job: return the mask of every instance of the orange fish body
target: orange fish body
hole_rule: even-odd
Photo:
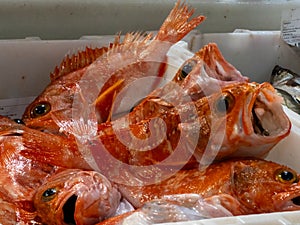
[[[177,3],[168,16],[155,37],[153,39],[151,34],[144,36],[138,33],[135,34],[131,33],[126,34],[122,43],[119,36],[116,37],[116,41],[107,48],[103,48],[94,50],[88,49],[70,58],[67,57],[62,64],[51,76],[52,81],[46,88],[41,95],[36,98],[33,103],[28,106],[24,113],[23,118],[25,125],[38,129],[54,133],[59,133],[59,128],[52,117],[54,117],[60,120],[65,118],[69,119],[72,114],[73,101],[82,94],[87,99],[87,103],[95,106],[98,111],[98,119],[100,123],[110,119],[110,113],[114,97],[122,88],[134,80],[138,78],[157,75],[162,76],[163,67],[166,61],[166,55],[170,47],[181,39],[204,20],[205,16],[198,16],[189,20],[192,15],[194,10],[189,8],[184,4]]]
[[[221,92],[169,109],[160,109],[159,116],[136,123],[131,124],[130,117],[125,116],[110,122],[97,125],[97,134],[90,136],[83,142],[70,138],[36,131],[24,132],[24,144],[28,149],[21,151],[23,155],[29,158],[52,164],[70,168],[94,169],[106,175],[112,174],[116,170],[125,170],[129,165],[140,166],[152,166],[156,167],[173,166],[180,170],[183,166],[192,167],[210,164],[211,162],[234,157],[265,157],[272,147],[289,134],[291,125],[290,121],[283,111],[279,97],[275,93],[274,88],[268,83],[259,84],[245,82],[247,83],[236,83],[223,87]],[[82,129],[81,121],[74,121],[65,124],[66,128],[85,137],[87,129]],[[58,144],[63,150],[59,151]]]
[[[291,125],[280,104],[280,100],[275,93],[273,87],[267,83],[260,84],[254,83],[236,83],[223,87],[221,93],[216,93],[198,100],[180,105],[174,108],[159,108],[158,117],[143,120],[137,123],[130,121],[131,115],[108,123],[98,125],[99,133],[97,136],[107,151],[113,154],[114,157],[123,160],[120,156],[123,152],[126,160],[125,163],[139,165],[152,165],[162,161],[169,157],[178,149],[179,153],[173,162],[174,164],[183,162],[193,155],[194,159],[203,164],[233,156],[249,156],[264,157],[270,150],[273,146],[289,134]],[[96,149],[93,154],[97,156]]]
[[[19,131],[23,132],[23,125],[18,124],[8,118],[0,116],[0,151],[1,155],[0,162],[1,173],[0,180],[1,189],[0,192],[1,212],[7,212],[0,216],[0,224],[12,224],[21,221],[25,223],[36,222],[38,225],[38,220],[36,220],[35,208],[34,208],[32,199],[36,190],[48,176],[56,170],[56,167],[48,164],[43,163],[23,157],[20,153],[22,150],[26,149],[23,144],[22,134]]]
[[[300,209],[300,187],[299,174],[290,168],[273,162],[252,158],[242,158],[218,162],[210,165],[201,169],[183,170],[179,171],[171,177],[165,180],[158,181],[155,184],[142,186],[132,186],[120,185],[119,187],[123,195],[137,207],[137,210],[110,218],[99,223],[98,225],[137,224],[153,224],[174,222],[199,220],[211,218],[264,213],[287,211],[294,211]]]
[[[93,225],[116,214],[116,212],[121,200],[121,196],[117,189],[101,174],[93,171],[85,171],[74,169],[70,169],[57,172],[50,177],[38,188],[34,197],[34,205],[37,211],[37,215],[41,218],[42,222],[49,224],[62,225],[70,224],[83,225]]]
[[[263,213],[287,211],[300,210],[300,176],[293,170],[285,166],[272,162],[259,159],[249,158],[251,159],[234,159],[215,163],[201,169],[183,170],[179,171],[171,177],[151,185],[139,186],[128,186],[120,185],[121,192],[134,206],[139,207],[150,201],[168,196],[168,200],[172,200],[172,195],[199,194],[204,200],[213,197],[219,200],[219,204],[223,206],[234,215],[243,215],[259,213]]]
[[[28,158],[22,156],[22,151],[25,151],[24,140],[31,141],[41,141],[48,147],[55,145],[57,150],[63,151],[66,148],[70,149],[73,145],[60,140],[61,136],[48,134],[28,128],[22,124],[18,124],[8,118],[0,116],[0,154],[1,152],[0,165],[1,170],[0,183],[1,187],[0,194],[0,224],[15,224],[20,221],[26,224],[67,224],[74,221],[78,224],[87,225],[96,223],[115,214],[115,212],[120,202],[121,196],[117,189],[111,185],[109,181],[102,175],[93,171],[84,171],[77,169],[67,169]],[[88,168],[87,162],[79,166]],[[82,162],[76,162],[75,155],[72,160],[74,164]],[[44,157],[51,157],[51,155],[44,155]],[[74,212],[71,210],[74,206]],[[47,148],[43,149],[47,152]]]
[[[213,161],[236,156],[247,156],[264,157],[272,147],[289,134],[291,125],[281,106],[281,101],[270,84],[266,83],[261,84],[245,82],[247,83],[235,83],[222,88],[222,92],[213,94],[195,101],[189,102],[159,113],[159,117],[131,124],[129,115],[110,122],[99,124],[97,134],[89,137],[86,143],[81,145],[73,139],[55,135],[47,134],[32,135],[33,131],[24,133],[24,143],[29,148],[34,148],[34,151],[26,150],[21,152],[29,157],[60,166],[76,168],[88,168],[85,163],[96,158],[101,165],[101,160],[107,161],[104,155],[111,155],[118,160],[129,165],[155,165],[172,156],[165,164],[183,165],[191,161],[194,166],[198,164],[207,164]],[[65,123],[75,132],[82,132],[82,136],[86,135],[82,129],[80,120],[72,123]],[[51,137],[59,140],[64,151],[57,151],[55,144],[51,144]],[[177,155],[172,155],[177,149]],[[71,162],[73,156],[75,164]]]

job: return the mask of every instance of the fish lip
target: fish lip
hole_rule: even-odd
[[[300,184],[298,183],[297,183],[293,186],[292,186],[290,190],[286,192],[280,193],[275,195],[274,200],[275,205],[276,205],[278,210],[283,211],[291,211],[300,210]]]
[[[77,179],[78,175],[72,179],[67,179],[69,180],[64,183],[65,193],[61,193],[60,197],[60,201],[57,208],[57,219],[60,221],[64,221],[65,224],[72,224],[71,222],[75,222],[74,224],[94,224],[98,223],[103,216],[101,211],[97,211],[97,217],[85,217],[83,212],[89,211],[89,210],[101,207],[98,202],[103,198],[99,195],[106,194],[104,190],[107,190],[107,183],[103,188],[102,183],[109,182],[105,177],[97,172],[93,171],[80,171],[80,179]],[[85,200],[86,194],[93,197],[93,201],[90,200],[88,204]],[[65,207],[69,206],[73,209],[71,215]],[[66,213],[69,213],[66,223]],[[99,196],[96,199],[95,196]],[[106,200],[104,197],[104,201]],[[113,206],[110,207],[113,208]]]
[[[275,139],[287,136],[289,133],[291,127],[291,123],[284,111],[281,104],[282,100],[275,92],[274,88],[270,84],[265,82],[266,83],[259,84],[254,92],[249,96],[250,100],[249,106],[244,105],[246,107],[245,111],[247,114],[244,118],[249,118],[244,124],[247,131],[249,135],[253,135],[265,141],[269,140],[271,142]]]
[[[21,136],[23,135],[25,131],[21,127],[17,127],[13,128],[9,127],[6,129],[2,127],[0,131],[0,136]]]

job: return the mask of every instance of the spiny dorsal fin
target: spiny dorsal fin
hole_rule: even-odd
[[[145,34],[137,32],[138,33],[127,33],[122,42],[120,33],[116,35],[114,42],[107,47],[96,48],[92,48],[86,47],[86,49],[70,56],[68,54],[62,61],[60,66],[56,67],[54,71],[50,75],[51,81],[55,80],[60,77],[75,71],[83,68],[89,65],[95,61],[99,57],[108,51],[113,52],[120,51],[119,47],[122,46],[124,52],[124,48],[128,48],[132,47],[132,43],[146,42],[152,38],[152,34],[145,35]]]
[[[74,54],[71,56],[67,55],[63,60],[59,66],[55,68],[54,72],[51,73],[50,76],[51,81],[55,80],[60,77],[75,71],[83,68],[89,65],[102,55],[107,52],[108,48],[107,47],[97,48],[93,48],[85,47],[87,48],[83,51],[79,51],[78,53]]]
[[[116,36],[114,43],[109,46],[109,50],[107,52],[108,56],[108,58],[110,54],[114,54],[118,52],[123,53],[130,51],[130,52],[134,51],[137,56],[137,51],[138,53],[140,49],[145,49],[146,46],[151,42],[148,42],[152,39],[153,35],[152,33],[132,32],[125,34],[123,39],[122,42],[120,36]]]

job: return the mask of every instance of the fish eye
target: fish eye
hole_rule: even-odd
[[[188,76],[188,75],[193,69],[196,64],[196,62],[194,61],[190,61],[186,63],[182,68],[179,75],[179,80],[182,80]]]
[[[229,113],[233,107],[234,103],[234,97],[231,93],[227,92],[223,93],[222,94],[217,100],[215,104],[215,109],[216,107],[217,112],[222,113]]]
[[[50,103],[46,102],[40,102],[31,109],[30,114],[32,118],[36,118],[44,115],[48,113],[49,112],[50,112],[51,107]]]
[[[293,171],[291,171],[287,169],[280,169],[275,172],[275,179],[283,183],[296,183],[298,182],[298,178],[296,173]]]
[[[43,202],[47,202],[55,198],[57,191],[57,189],[55,188],[50,188],[46,190],[42,195],[42,200]]]

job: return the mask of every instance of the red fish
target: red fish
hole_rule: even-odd
[[[276,95],[272,86],[268,83],[259,84],[255,83],[238,83],[225,86],[220,93],[216,93],[193,102],[189,102],[167,110],[168,104],[158,112],[159,116],[141,121],[137,123],[131,122],[131,115],[116,120],[111,123],[104,123],[99,125],[97,138],[99,138],[107,151],[117,158],[128,164],[143,165],[153,165],[164,160],[171,160],[169,163],[179,164],[193,155],[196,159],[202,163],[209,163],[214,160],[220,160],[227,157],[238,156],[249,156],[264,157],[270,150],[273,146],[289,134],[291,125],[281,106],[281,99]],[[94,158],[102,154],[93,149]],[[79,129],[79,125],[74,127],[75,131]]]
[[[94,127],[85,126],[81,121],[66,121],[61,127],[71,132],[78,138],[76,143],[74,139],[38,131],[32,132],[24,132],[24,145],[28,148],[21,152],[24,156],[47,163],[72,168],[94,169],[100,171],[110,179],[120,179],[120,173],[130,169],[137,170],[137,174],[143,171],[143,166],[152,166],[154,177],[167,167],[172,166],[169,170],[172,174],[175,168],[179,169],[185,166],[193,167],[232,157],[250,156],[263,158],[277,143],[289,134],[291,125],[290,121],[282,109],[281,100],[276,94],[273,87],[268,83],[259,84],[246,82],[233,84],[223,87],[221,93],[216,93],[198,100],[186,103],[162,112],[159,117],[153,118],[130,124],[126,116],[111,122],[103,123],[97,126],[96,135],[90,132]],[[62,150],[58,151],[58,144]],[[129,165],[138,166],[133,168]]]
[[[117,189],[102,175],[100,173],[92,171],[85,171],[74,169],[69,169],[58,172],[50,177],[38,188],[34,197],[34,205],[37,211],[37,214],[45,224],[58,225],[74,224],[79,225],[93,225],[103,220],[115,215],[121,201],[121,196]]]
[[[190,198],[190,194],[199,194],[204,199],[214,197],[216,201],[218,198],[218,203],[234,215],[241,215],[276,212],[300,210],[300,175],[290,168],[273,162],[259,159],[249,158],[251,159],[236,159],[219,162],[210,165],[202,169],[184,170],[179,171],[171,177],[151,185],[139,186],[129,186],[121,185],[120,189],[123,196],[125,196],[134,206],[139,207],[155,199],[160,199],[167,195],[169,200],[176,199],[176,195],[181,194],[182,198],[186,195],[186,201]]]
[[[23,144],[22,136],[23,128],[24,126],[16,123],[8,118],[0,116],[0,151],[1,155],[0,162],[0,172],[1,170],[0,183],[1,188],[0,191],[0,210],[1,214],[0,219],[0,224],[15,224],[18,222],[23,222],[27,224],[38,224],[38,220],[36,216],[35,210],[32,199],[36,190],[48,176],[56,170],[56,167],[48,164],[43,163],[23,157],[20,152],[26,148]]]
[[[194,56],[184,62],[175,75],[172,81],[168,83],[163,87],[155,90],[150,94],[140,103],[132,109],[133,113],[129,114],[131,122],[132,121],[138,122],[146,118],[156,117],[165,107],[168,111],[173,104],[174,107],[191,101],[195,101],[205,96],[208,96],[215,92],[220,91],[220,88],[227,85],[238,82],[248,82],[249,78],[241,75],[241,74],[236,68],[226,61],[215,43],[209,43],[194,54]],[[117,102],[116,105],[122,104],[122,102]],[[130,99],[134,99],[134,95],[133,97]]]
[[[89,49],[63,61],[62,65],[51,75],[52,81],[46,88],[27,108],[24,113],[23,118],[25,125],[38,129],[54,133],[59,133],[59,128],[52,117],[60,118],[71,117],[74,98],[83,93],[85,98],[89,98],[88,103],[97,107],[98,111],[98,119],[100,123],[110,119],[110,113],[114,97],[122,88],[137,78],[158,75],[155,77],[163,76],[163,68],[165,65],[167,52],[172,45],[180,40],[204,20],[205,16],[198,16],[190,19],[194,10],[183,4],[178,1],[161,27],[157,34],[153,39],[151,34],[144,36],[138,33],[135,34],[131,33],[126,34],[122,43],[117,35],[115,43],[106,48],[95,50]],[[92,93],[96,95],[88,96]]]
[[[158,181],[155,184],[143,186],[131,186],[121,185],[120,189],[123,195],[139,208],[134,211],[110,218],[98,224],[99,225],[136,224],[150,224],[197,220],[236,215],[241,215],[300,210],[300,175],[289,167],[272,162],[253,158],[244,158],[242,159],[234,159],[215,163],[201,169],[185,170],[179,171],[171,177],[165,180]]]
[[[0,224],[15,224],[19,222],[26,224],[67,224],[71,222],[78,224],[94,224],[115,214],[121,199],[121,195],[117,190],[104,176],[97,172],[93,171],[84,171],[77,169],[67,169],[30,159],[22,156],[22,151],[27,149],[23,144],[24,138],[30,139],[32,136],[47,135],[42,137],[49,140],[47,134],[40,131],[28,128],[21,124],[18,124],[8,118],[0,116],[0,170],[1,168],[0,184],[1,188],[0,193]],[[63,150],[62,143],[56,142],[57,150]],[[78,167],[89,167],[82,165]],[[64,148],[71,148],[65,145]]]

